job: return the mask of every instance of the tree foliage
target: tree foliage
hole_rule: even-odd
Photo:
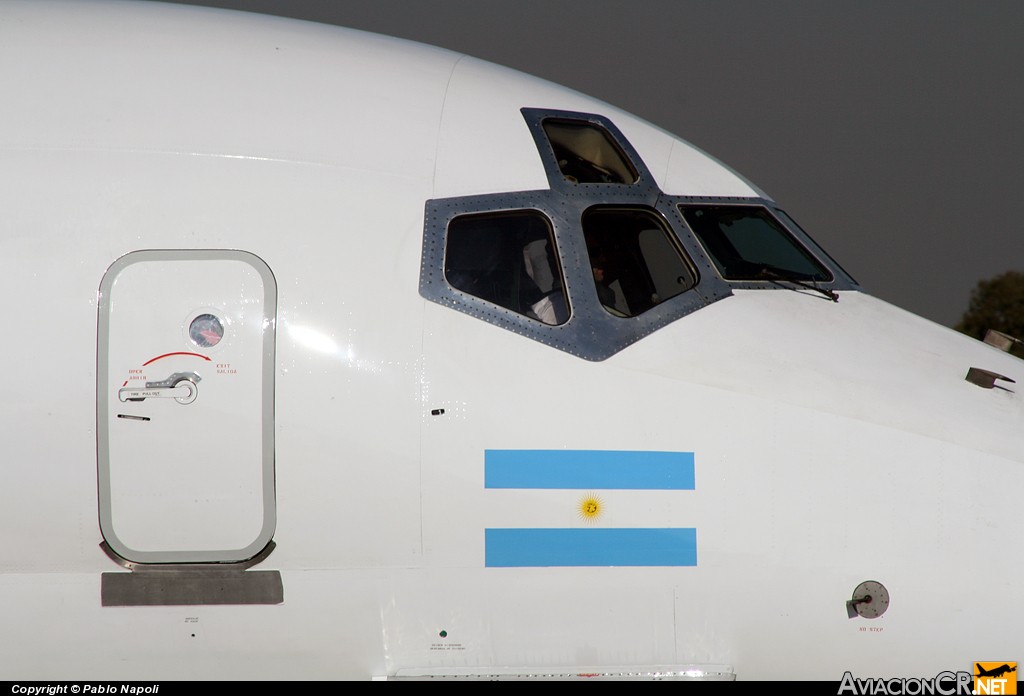
[[[987,330],[992,329],[1008,334],[1016,338],[1024,340],[1024,272],[1009,271],[990,279],[980,281],[972,292],[968,309],[954,329],[982,340]],[[1015,344],[1012,352],[1019,357],[1024,357],[1024,352],[1020,344]]]

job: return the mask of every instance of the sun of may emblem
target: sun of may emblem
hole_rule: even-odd
[[[588,494],[581,499],[578,505],[578,515],[586,522],[595,522],[601,514],[604,508],[603,501],[597,496],[593,494]]]

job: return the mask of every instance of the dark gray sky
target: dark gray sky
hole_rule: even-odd
[[[477,0],[181,0],[186,3],[248,10],[349,26],[438,45],[538,75],[615,104],[673,132],[724,161],[770,194],[872,294],[943,324],[953,325],[965,309],[976,282],[1008,270],[1024,270],[1024,228],[1015,218],[1015,200],[1024,189],[1024,1],[860,0],[853,2],[814,0]]]

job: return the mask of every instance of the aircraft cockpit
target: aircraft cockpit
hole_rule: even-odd
[[[857,283],[769,198],[672,196],[662,192],[638,152],[608,118],[593,114],[526,108],[521,110],[535,142],[551,188],[547,189],[428,200],[426,208],[420,291],[425,298],[591,361],[603,360],[663,326],[733,294],[734,289],[790,289],[838,301],[836,291],[859,289]]]

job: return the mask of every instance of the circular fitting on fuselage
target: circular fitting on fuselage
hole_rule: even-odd
[[[175,389],[186,388],[189,390],[187,395],[175,397],[175,401],[181,404],[189,404],[195,401],[197,397],[197,385],[189,379],[182,379],[174,384]]]
[[[847,602],[848,608],[853,610],[858,615],[864,618],[871,619],[877,618],[883,615],[889,607],[889,594],[886,588],[880,583],[876,581],[865,581],[858,585],[853,594],[852,598]]]

